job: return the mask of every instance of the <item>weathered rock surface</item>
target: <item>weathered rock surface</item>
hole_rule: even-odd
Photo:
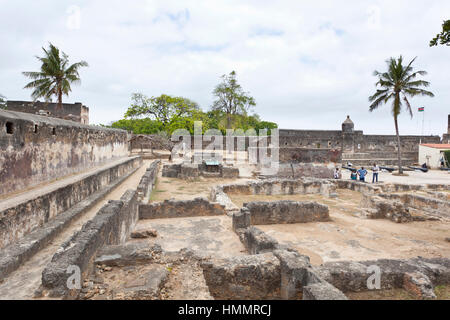
[[[280,266],[279,260],[271,253],[252,255],[220,260],[214,260],[202,263],[202,266],[206,282],[209,288],[211,295],[216,299],[278,299],[280,296],[280,285],[281,281]]]

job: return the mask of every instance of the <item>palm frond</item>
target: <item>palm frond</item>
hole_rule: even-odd
[[[44,57],[35,57],[41,62],[40,72],[23,72],[23,75],[33,80],[24,87],[28,89],[35,89],[32,93],[33,99],[43,98],[47,100],[51,100],[52,96],[58,96],[59,94],[68,95],[71,91],[71,84],[76,84],[80,83],[79,68],[88,66],[87,62],[81,61],[68,66],[69,62],[68,55],[60,50],[50,42],[48,48],[42,48],[44,52]]]

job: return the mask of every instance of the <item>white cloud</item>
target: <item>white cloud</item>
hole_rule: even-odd
[[[394,131],[388,105],[373,113],[368,112],[368,96],[373,93],[376,80],[372,75],[374,69],[384,70],[386,58],[402,54],[408,59],[418,56],[415,67],[429,71],[427,78],[436,97],[413,99],[413,106],[426,105],[426,118],[425,133],[442,134],[446,129],[446,116],[449,112],[448,72],[450,68],[449,47],[428,47],[428,42],[440,29],[442,20],[449,17],[450,3],[445,0],[429,2],[415,1],[315,1],[193,1],[156,1],[144,0],[128,2],[118,1],[74,1],[70,3],[53,0],[34,2],[21,0],[12,2],[0,0],[0,28],[8,31],[0,33],[0,92],[11,99],[29,99],[30,91],[21,89],[27,82],[20,72],[39,68],[34,56],[41,54],[41,47],[50,41],[67,53],[72,61],[84,59],[91,67],[81,70],[82,86],[74,86],[69,101],[81,101],[90,107],[92,122],[105,123],[121,118],[129,103],[131,92],[141,91],[149,95],[165,93],[185,96],[197,101],[206,111],[213,99],[211,92],[222,74],[236,70],[242,86],[254,96],[258,104],[255,109],[263,119],[279,123],[281,127],[321,129],[338,129],[347,114],[351,115],[358,129],[373,133],[390,134]],[[416,118],[412,120],[405,116],[401,118],[400,129],[403,134],[420,134]],[[69,9],[79,8],[79,21],[75,17],[68,29],[68,18],[78,11]]]

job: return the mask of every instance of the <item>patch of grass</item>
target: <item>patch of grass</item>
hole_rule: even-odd
[[[436,286],[434,290],[438,300],[450,300],[450,285],[438,285],[440,286]]]

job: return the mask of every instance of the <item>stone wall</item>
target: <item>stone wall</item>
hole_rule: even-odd
[[[270,252],[265,254],[236,257],[228,259],[206,262],[202,264],[203,273],[211,294],[215,299],[226,300],[249,299],[253,300],[276,299],[280,299],[280,285],[281,281],[280,264],[279,260]]]
[[[0,196],[34,186],[40,183],[49,181],[82,171],[114,159],[128,156],[127,131],[85,125],[69,121],[24,113],[0,110],[0,182]]]
[[[78,102],[73,104],[65,103],[62,104],[62,108],[58,108],[57,103],[46,102],[20,101],[7,101],[6,110],[33,114],[40,115],[57,118],[79,122],[83,124],[89,124],[89,108]]]
[[[230,166],[225,166],[220,163],[217,167],[217,172],[208,172],[207,168],[205,164],[197,164],[188,162],[184,162],[181,164],[172,164],[163,166],[162,175],[163,177],[167,177],[185,179],[194,179],[200,176],[207,177],[237,178],[239,177],[239,168],[234,167]]]
[[[340,163],[342,160],[341,149],[321,148],[291,147],[279,146],[281,147],[277,148],[280,163]],[[259,155],[260,151],[259,148],[248,147],[249,153],[255,154],[259,163],[260,159]],[[269,158],[274,152],[274,148],[268,148],[267,155]]]
[[[250,215],[250,225],[287,224],[304,223],[320,221],[322,222],[330,220],[328,206],[313,202],[299,202],[287,200],[280,200],[282,201],[264,202],[256,202],[244,203],[244,208],[247,208]]]
[[[270,179],[262,181],[250,182],[243,184],[234,184],[221,186],[225,193],[233,193],[255,195],[261,194],[262,195],[302,194],[315,194],[319,193],[325,196],[329,196],[335,192],[335,187],[329,180],[321,179],[306,178],[304,179]]]
[[[72,272],[68,272],[70,266],[77,266],[82,273],[82,279],[89,273],[95,256],[98,250],[105,245],[122,243],[130,232],[134,220],[137,213],[137,200],[135,191],[130,190],[118,201],[111,201],[102,208],[93,219],[84,225],[80,231],[76,233],[67,241],[63,244],[59,250],[53,257],[51,262],[47,265],[42,274],[42,287],[50,297],[70,296],[75,297],[79,294],[77,289],[68,290],[67,281]]]
[[[404,288],[419,299],[431,299],[436,298],[433,290],[436,286],[441,285],[450,284],[450,259],[446,258],[434,258],[430,259],[419,257],[417,258],[401,260],[387,259],[383,259],[371,261],[353,261],[331,262],[325,263],[319,267],[315,268],[315,272],[322,278],[344,292],[360,292],[369,291],[367,284],[369,277],[375,273],[369,269],[370,266],[375,266],[379,268],[381,272],[380,290],[386,290],[398,288]]]
[[[162,202],[147,204],[143,204],[139,205],[139,219],[150,219],[173,218],[205,216],[214,216],[226,214],[224,206],[217,203],[212,203],[203,198],[197,198],[193,200],[183,200],[179,201],[173,200],[166,200]]]
[[[344,153],[353,153],[378,152],[378,156],[386,157],[388,158],[392,156],[391,153],[397,149],[397,140],[395,135],[366,135],[361,131],[356,131],[352,130],[348,132],[328,130],[294,130],[280,129],[279,134],[279,143],[280,147],[300,148],[333,149],[339,149]],[[418,146],[420,142],[425,143],[440,143],[440,136],[401,136],[402,151],[407,152],[411,152],[418,153]]]
[[[45,268],[42,275],[42,289],[44,294],[48,294],[53,297],[67,297],[76,298],[79,293],[79,289],[68,290],[67,285],[67,280],[70,275],[67,271],[70,266],[76,266],[80,268],[82,279],[89,275],[97,252],[106,245],[115,245],[122,244],[129,240],[131,231],[133,230],[139,217],[139,212],[138,207],[141,203],[137,190],[128,190],[123,195],[120,200],[116,201],[111,200],[104,206],[100,210],[95,217],[83,225],[82,229],[65,242],[53,257],[51,262]],[[140,185],[142,189],[151,188],[155,180],[147,179],[142,179]],[[156,177],[159,162],[155,160],[146,172],[155,171],[149,176]]]
[[[395,153],[397,149],[397,140],[395,135],[365,135],[362,131],[354,130],[354,125],[349,116],[346,121],[342,124],[342,130],[300,130],[280,129],[279,134],[279,144],[280,148],[289,148],[284,151],[287,155],[287,159],[292,158],[294,159],[308,157],[309,152],[305,151],[296,155],[295,148],[314,149],[321,149],[340,150],[343,159],[359,165],[366,165],[375,161],[379,164],[391,165],[395,164]],[[440,143],[441,140],[439,136],[400,136],[403,154],[404,164],[411,164],[418,161],[418,147],[420,143]],[[323,161],[328,162],[330,157],[326,157],[326,150],[322,155],[318,154],[313,158],[316,162]]]
[[[140,182],[137,188],[138,200],[141,202],[146,203],[150,200],[150,196],[154,186],[157,176],[161,162],[161,160],[156,160],[151,164],[142,177]]]
[[[346,300],[347,298],[342,292],[318,275],[310,264],[309,257],[301,255],[294,249],[287,246],[280,245],[277,241],[259,229],[252,226],[244,227],[249,224],[243,221],[250,220],[248,216],[243,215],[244,220],[238,222],[233,220],[233,228],[248,251],[250,255],[225,259],[213,259],[201,264],[206,282],[212,296],[216,299],[274,299],[297,300]],[[244,211],[249,209],[243,208]]]
[[[331,163],[326,164],[308,163],[280,163],[279,165],[278,172],[274,175],[278,178],[289,178],[293,179],[302,178],[311,178],[332,179],[336,165],[337,164]]]
[[[390,193],[388,194],[380,194],[379,196],[386,201],[397,202],[403,203],[401,204],[410,211],[420,213],[439,219],[443,220],[450,221],[450,201],[443,199],[436,199],[429,197],[421,195],[415,194],[394,194]]]
[[[0,249],[20,239],[27,234],[51,220],[112,182],[130,172],[141,165],[142,159],[138,157],[134,157],[123,161],[119,164],[110,166],[97,171],[76,181],[57,188],[45,194],[39,196],[28,201],[13,205],[5,208],[0,211]]]

